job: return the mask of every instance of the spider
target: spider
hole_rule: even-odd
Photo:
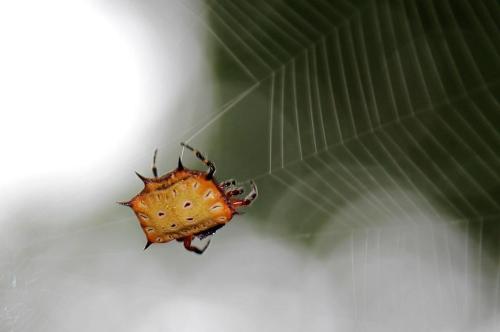
[[[153,243],[164,243],[174,240],[183,242],[185,249],[201,255],[209,246],[210,238],[202,249],[192,245],[192,240],[196,237],[201,240],[213,234],[228,223],[237,212],[237,208],[250,205],[256,198],[258,194],[257,188],[254,182],[250,181],[251,191],[245,198],[239,199],[235,197],[244,193],[243,187],[236,187],[236,181],[231,179],[218,183],[214,177],[216,170],[214,163],[206,159],[202,153],[185,143],[180,145],[192,151],[208,168],[207,172],[185,169],[179,156],[177,168],[159,177],[156,165],[157,149],[154,153],[152,171],[154,178],[147,178],[136,172],[137,176],[142,180],[145,186],[143,190],[129,201],[118,203],[132,208],[147,239],[145,250]]]

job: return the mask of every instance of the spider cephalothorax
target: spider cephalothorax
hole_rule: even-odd
[[[154,178],[147,178],[137,173],[145,186],[143,190],[128,202],[119,203],[131,207],[135,213],[147,239],[146,249],[153,243],[165,243],[172,240],[183,241],[186,249],[195,253],[202,254],[208,246],[209,240],[202,250],[190,244],[195,236],[201,239],[213,234],[231,220],[239,207],[249,205],[257,196],[257,186],[251,181],[251,192],[243,199],[238,199],[234,197],[243,193],[243,188],[236,186],[236,181],[231,179],[219,183],[214,179],[215,166],[212,162],[206,159],[202,154],[185,143],[180,144],[195,153],[196,157],[210,168],[207,172],[185,169],[180,158],[176,169],[162,176],[158,177],[156,165],[156,150],[153,159],[153,172]]]

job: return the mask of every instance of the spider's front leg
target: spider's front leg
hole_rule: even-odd
[[[205,156],[199,151],[195,149],[189,145],[183,142],[179,143],[184,147],[192,151],[198,159],[202,161],[203,163],[209,167],[209,169],[206,174],[206,179],[208,180],[212,179],[214,174],[216,170],[215,164],[211,161],[205,158]]]
[[[224,181],[219,184],[219,188],[222,188],[220,189],[225,190],[231,187],[236,185],[236,180],[232,179],[229,179]]]
[[[251,181],[251,190],[250,192],[244,199],[240,200],[235,200],[231,202],[233,207],[247,206],[251,204],[257,197],[258,196],[258,192],[256,184],[255,185],[254,181]]]
[[[244,188],[240,187],[236,188],[230,188],[224,192],[227,197],[231,197],[240,195],[244,193]]]
[[[235,189],[236,183],[237,182],[233,179],[229,179],[222,182],[217,186],[224,192],[224,194],[228,197],[236,196],[242,194],[245,190],[241,187],[236,187]]]

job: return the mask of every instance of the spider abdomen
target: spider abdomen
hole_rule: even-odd
[[[234,211],[228,204],[224,195],[214,181],[205,179],[203,175],[193,174],[187,177],[181,175],[181,180],[171,181],[175,177],[175,173],[169,177],[146,185],[150,187],[163,188],[152,190],[145,190],[131,200],[131,205],[148,240],[154,243],[164,243],[172,240],[199,233],[219,225],[224,224],[231,220]]]

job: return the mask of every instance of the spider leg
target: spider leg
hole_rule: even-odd
[[[230,189],[226,191],[225,190],[225,195],[229,197],[236,196],[244,193],[244,188],[240,187],[238,188]]]
[[[228,179],[219,184],[219,187],[224,190],[225,189],[230,187],[236,185],[236,180],[232,179]]]
[[[155,178],[159,177],[158,176],[158,173],[156,165],[156,161],[158,149],[155,149],[153,158],[152,171]]]
[[[194,246],[191,243],[193,239],[193,235],[191,235],[186,237],[185,237],[183,241],[184,242],[184,246],[186,250],[191,251],[197,254],[203,254],[203,252],[207,249],[209,244],[210,244],[210,240],[207,242],[205,246],[201,249]]]
[[[234,207],[247,206],[251,204],[256,198],[258,196],[258,192],[257,187],[254,181],[251,181],[251,186],[252,188],[250,192],[244,199],[240,200],[236,200],[232,201],[233,208]]]
[[[213,162],[209,160],[208,160],[197,150],[187,144],[183,142],[180,142],[181,146],[185,147],[193,152],[199,160],[200,160],[206,165],[210,168],[209,169],[206,175],[207,180],[208,179],[212,179],[215,172],[216,172],[216,168]]]

